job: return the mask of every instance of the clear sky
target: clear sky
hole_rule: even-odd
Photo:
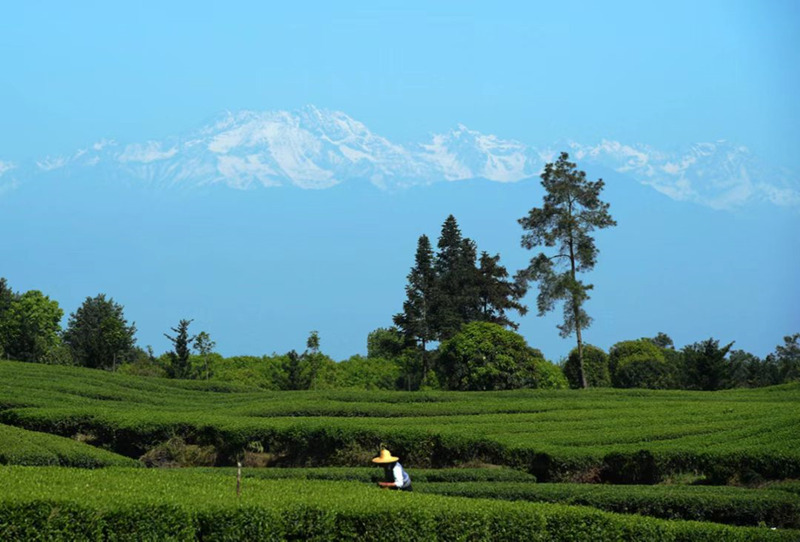
[[[379,134],[399,143],[423,140],[462,123],[473,129],[538,146],[571,139],[589,144],[609,139],[669,149],[706,141],[729,140],[779,167],[800,171],[800,2],[755,0],[643,2],[199,2],[29,2],[0,4],[0,166],[74,152],[106,137],[129,143],[156,140],[199,128],[225,110],[296,110],[308,104],[345,112]],[[486,248],[521,266],[516,218],[537,200],[478,213],[473,207],[483,192],[419,192],[373,203],[395,218],[380,241],[396,246],[370,274],[381,273],[387,281],[369,281],[369,300],[349,313],[339,305],[345,300],[277,286],[252,302],[303,306],[293,317],[247,307],[250,287],[290,280],[278,272],[282,254],[308,255],[310,226],[291,217],[270,226],[253,224],[265,210],[248,209],[232,220],[245,232],[242,249],[259,250],[257,232],[282,236],[271,262],[246,257],[250,267],[243,271],[218,263],[200,279],[186,281],[180,262],[169,259],[163,228],[178,226],[170,220],[102,236],[117,247],[92,259],[80,243],[66,251],[63,236],[94,236],[85,220],[100,220],[87,208],[106,205],[143,222],[145,217],[118,205],[120,195],[87,188],[72,203],[61,191],[46,184],[17,192],[0,192],[0,240],[0,272],[17,289],[40,289],[58,299],[68,314],[86,297],[103,291],[123,303],[140,330],[140,343],[167,347],[161,333],[183,317],[196,317],[227,354],[258,354],[300,348],[309,329],[319,329],[336,357],[364,351],[366,331],[387,324],[402,302],[402,287],[419,233],[435,237],[445,216],[460,209],[466,235],[485,240]],[[680,293],[679,309],[645,310],[625,323],[598,319],[598,342],[605,346],[646,333],[673,330],[684,343],[716,335],[725,341],[750,336],[742,345],[763,356],[785,333],[800,331],[796,287],[798,213],[783,209],[761,222],[666,200],[661,233],[673,244],[661,251],[646,251],[647,279],[638,280],[614,266],[617,278],[597,273],[609,292],[630,286],[639,293],[666,280],[653,270],[669,268],[687,288],[662,292],[664,304]],[[361,235],[378,215],[360,215],[352,192],[333,190],[292,195],[291,205],[314,207],[316,223],[345,233],[329,242],[347,254],[362,254],[376,238]],[[198,228],[191,245],[229,262],[235,231]],[[719,246],[717,275],[726,277],[710,285],[690,263],[689,253],[701,260],[704,243]],[[521,328],[535,346],[545,333],[556,334],[553,322],[542,328],[530,314]],[[7,241],[20,232],[29,245],[59,253],[58,265],[25,252],[24,244]],[[699,314],[690,304],[712,286],[719,311]],[[737,249],[768,252],[773,276],[762,258],[738,268]],[[170,192],[160,204],[138,194],[130,199],[166,214],[178,195]],[[635,297],[604,307],[599,283],[594,309],[636,311]],[[206,306],[192,306],[190,299],[212,288],[228,293]],[[398,225],[416,212],[414,200],[431,197],[418,224]],[[342,274],[341,282],[323,283],[327,288],[354,289],[365,281]],[[248,319],[262,328],[280,317],[286,327],[265,336],[248,325]],[[570,346],[554,339],[543,348],[552,359],[564,355]],[[125,274],[134,257],[150,259],[154,265]],[[165,309],[148,309],[144,297],[156,291]],[[625,206],[626,219],[647,221],[648,215]],[[112,257],[114,272],[97,270],[96,260]],[[147,248],[142,240],[161,238],[165,246]],[[770,283],[763,297],[750,299],[764,281]],[[226,199],[228,217],[236,217],[236,204]],[[609,240],[609,253],[628,253]],[[726,231],[748,238],[731,241]],[[248,315],[231,324],[235,311]],[[733,317],[757,306],[748,317]]]
[[[800,4],[792,0],[629,2],[374,2],[147,2],[30,2],[4,2],[0,9],[0,119],[0,155],[19,156],[66,152],[104,136],[135,140],[158,138],[195,125],[225,109],[295,109],[306,104],[341,110],[397,141],[412,140],[460,122],[478,130],[533,143],[569,138],[645,141],[658,146],[729,138],[764,155],[777,155],[796,166],[800,128],[797,91],[800,86]]]

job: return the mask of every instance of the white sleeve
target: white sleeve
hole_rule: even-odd
[[[403,486],[403,471],[401,465],[397,462],[393,468],[394,481],[397,487],[399,488]]]

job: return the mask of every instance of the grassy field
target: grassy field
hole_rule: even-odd
[[[800,540],[800,491],[796,480],[800,475],[800,385],[709,393],[605,389],[466,393],[325,391],[267,392],[230,384],[141,378],[79,368],[0,362],[0,466],[0,540],[54,539],[165,539],[242,540],[341,539],[456,540]],[[383,444],[400,456],[414,479],[415,493],[408,495],[378,490],[374,484],[380,469],[364,467]],[[279,468],[245,468],[242,497],[235,496],[235,460]],[[139,459],[167,458],[167,465],[209,465],[205,468],[145,469]]]

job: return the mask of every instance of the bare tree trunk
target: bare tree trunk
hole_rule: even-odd
[[[426,345],[427,341],[423,339],[422,342],[422,377],[423,383],[427,376],[428,371],[427,356],[427,352]]]
[[[580,316],[580,307],[575,297],[576,293],[572,291],[572,303],[574,323],[576,332],[578,351],[579,368],[581,376],[582,389],[587,389],[588,385],[584,368],[583,351]],[[569,253],[571,268],[571,277],[574,284],[576,281],[576,267],[575,262],[574,243],[572,233],[572,229],[570,228]],[[572,206],[570,202],[570,220],[572,213]]]

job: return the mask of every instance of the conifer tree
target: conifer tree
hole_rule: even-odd
[[[538,282],[539,290],[537,305],[540,316],[552,310],[557,302],[563,301],[564,323],[558,326],[562,338],[576,333],[578,355],[582,386],[588,387],[583,364],[583,348],[582,331],[590,325],[591,319],[583,307],[593,286],[578,279],[578,273],[591,270],[596,262],[598,250],[590,233],[595,230],[617,225],[608,212],[609,204],[598,199],[604,186],[602,179],[595,182],[587,181],[585,172],[577,170],[575,163],[570,162],[568,154],[563,152],[555,163],[546,163],[541,183],[545,190],[543,207],[531,209],[527,216],[518,220],[524,231],[521,243],[524,248],[529,249],[539,246],[555,249],[555,253],[549,256],[543,252],[532,258],[528,267],[518,272],[516,278],[520,284],[526,284],[530,281]]]
[[[169,371],[170,375],[174,378],[188,378],[190,369],[189,358],[191,353],[190,345],[197,337],[189,337],[188,328],[192,320],[181,319],[177,328],[170,328],[176,334],[174,337],[167,334],[163,335],[173,343],[174,351],[169,353],[171,364]]]
[[[525,289],[509,278],[508,270],[499,263],[500,255],[491,256],[485,251],[481,253],[478,277],[479,320],[494,323],[517,330],[519,325],[508,318],[506,311],[513,310],[518,311],[523,317],[527,312],[527,307],[518,302],[525,293]]]
[[[434,317],[434,332],[437,339],[441,341],[449,339],[458,332],[462,324],[477,319],[479,307],[478,280],[476,265],[476,248],[473,241],[463,237],[454,216],[449,214],[443,225],[438,241],[434,267],[436,276],[436,302],[433,307]]]
[[[422,235],[418,240],[415,258],[415,263],[408,275],[408,283],[406,287],[406,300],[403,305],[403,312],[395,315],[393,319],[395,324],[401,331],[408,341],[421,349],[423,379],[429,369],[427,359],[427,343],[435,339],[433,313],[436,291],[436,279],[433,264],[433,251],[427,235]]]

